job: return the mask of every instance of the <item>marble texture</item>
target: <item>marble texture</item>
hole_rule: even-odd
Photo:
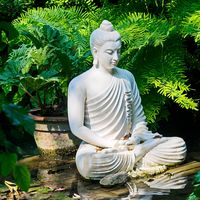
[[[94,59],[92,67],[87,71],[73,79],[70,83],[68,89],[68,112],[69,122],[72,133],[83,141],[78,150],[76,156],[76,163],[79,173],[84,177],[88,179],[100,179],[108,175],[123,171],[127,172],[137,170],[148,172],[156,171],[160,166],[169,166],[176,165],[184,161],[186,154],[186,146],[184,140],[178,137],[163,137],[158,133],[153,133],[148,130],[139,92],[134,76],[128,71],[117,67],[120,56],[121,42],[119,33],[114,30],[112,25],[109,21],[104,20],[98,29],[91,34],[90,43],[92,54]]]

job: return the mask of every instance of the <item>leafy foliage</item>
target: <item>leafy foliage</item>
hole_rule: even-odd
[[[1,176],[6,177],[9,175],[13,175],[14,178],[17,185],[18,187],[24,191],[28,191],[28,189],[30,185],[30,173],[26,166],[17,164],[17,155],[14,153],[0,153],[0,174]]]
[[[27,114],[27,111],[25,110],[20,106],[12,104],[7,103],[7,101],[3,102],[3,100],[0,105],[0,115],[1,119],[0,132],[0,137],[1,141],[0,146],[0,150],[2,149],[7,152],[15,152],[19,154],[20,154],[21,151],[20,148],[16,148],[13,143],[9,140],[10,136],[14,130],[22,133],[23,135],[23,129],[27,131],[28,133],[32,135],[34,130],[34,122],[31,117],[30,118]]]
[[[0,170],[1,169],[0,171],[2,176],[5,177],[9,175],[12,171],[13,170],[13,166],[16,164],[17,160],[17,155],[12,153],[3,153],[1,154],[0,155],[0,162],[1,160],[0,164],[1,162],[0,168],[1,166]]]
[[[2,21],[0,21],[0,65],[1,67],[6,60],[8,55],[8,54],[10,43],[10,41],[14,39],[14,38],[18,36],[18,32],[17,31],[14,27],[10,22]]]
[[[5,120],[10,126],[0,123],[0,145],[1,149],[0,160],[0,172],[1,176],[13,175],[17,183],[23,190],[27,190],[30,180],[27,169],[16,164],[17,157],[13,152],[19,154],[20,149],[9,141],[8,135],[17,127],[23,126],[25,130],[31,133],[34,125],[21,107],[8,103],[7,99],[15,104],[27,103],[27,94],[31,97],[31,102],[35,107],[39,105],[43,108],[56,103],[61,104],[66,100],[68,82],[75,76],[87,70],[93,64],[89,44],[89,37],[92,31],[97,28],[103,19],[109,19],[121,34],[123,45],[120,66],[131,71],[136,78],[142,98],[145,113],[150,124],[154,124],[161,118],[166,118],[168,114],[166,105],[173,102],[186,109],[198,110],[199,89],[199,77],[194,84],[196,89],[191,89],[191,79],[188,75],[193,70],[199,74],[199,66],[200,56],[199,46],[200,36],[200,3],[195,0],[160,0],[139,1],[119,0],[114,4],[107,0],[96,1],[90,0],[49,0],[39,3],[50,8],[34,8],[22,13],[19,18],[10,23],[22,11],[37,4],[33,0],[23,1],[13,1],[0,0],[0,25],[0,63],[2,67],[0,73],[0,83],[1,87],[0,102],[1,119]],[[199,196],[199,181],[196,181],[193,196]],[[23,179],[18,178],[22,175]]]
[[[61,8],[52,8],[46,9],[48,8],[42,9],[43,8],[34,9],[30,10],[24,14],[21,15],[21,17],[14,21],[14,25],[21,35],[20,37],[21,43],[29,44],[29,43],[24,36],[23,32],[28,30],[30,32],[35,34],[36,27],[41,27],[45,25],[49,25],[49,26],[58,30],[62,35],[66,35],[75,45],[78,55],[84,55],[85,51],[89,50],[89,36],[91,32],[98,24],[96,21],[93,26],[93,20],[91,23],[90,20],[91,18],[95,18],[96,14],[93,11],[89,12],[83,12],[82,8],[72,7],[71,9],[65,10]],[[82,22],[84,18],[84,23]]]
[[[9,0],[11,1],[4,0],[0,0],[0,21],[5,21],[10,22],[19,15],[19,14],[21,10],[21,9],[19,1],[15,0]]]
[[[12,131],[18,127],[22,127],[31,134],[33,133],[34,129],[34,123],[32,119],[28,116],[26,111],[21,107],[16,105],[10,104],[0,104],[1,111],[0,114],[1,121],[0,130],[0,142],[1,140],[0,147],[0,176],[4,178],[5,179],[9,176],[13,177],[16,183],[22,190],[27,191],[30,185],[30,174],[27,168],[25,166],[17,164],[17,157],[20,153],[20,148],[18,147],[10,141],[10,135]],[[9,123],[10,120],[10,125]]]
[[[179,104],[180,107],[187,109],[198,110],[197,100],[191,97],[191,87],[186,75],[188,68],[186,58],[188,55],[188,47],[186,43],[186,37],[195,37],[194,41],[198,44],[199,38],[199,4],[194,0],[190,2],[186,0],[176,1],[177,0],[159,1],[154,0],[146,1],[119,1],[115,4],[109,3],[111,1],[101,1],[103,6],[98,8],[90,1],[84,1],[91,9],[84,9],[79,3],[82,1],[61,1],[57,2],[56,6],[63,6],[68,9],[56,8],[40,8],[30,10],[14,21],[14,25],[20,34],[18,42],[21,46],[10,54],[10,58],[7,63],[7,67],[23,62],[21,69],[20,84],[27,86],[34,82],[28,75],[34,73],[42,88],[46,88],[44,84],[48,84],[48,89],[52,83],[57,84],[63,92],[68,82],[60,78],[59,66],[64,69],[68,62],[71,67],[65,74],[68,80],[88,69],[92,64],[92,60],[89,47],[89,37],[92,31],[97,28],[103,19],[108,19],[112,22],[121,35],[123,44],[120,65],[129,70],[135,75],[141,95],[146,116],[149,123],[152,124],[162,117],[167,117],[166,104],[173,102]],[[64,48],[68,45],[61,45],[57,46],[48,39],[47,35],[51,36],[56,30],[63,38],[67,38],[68,42],[69,48]],[[41,70],[45,71],[46,64],[51,64],[50,74],[55,74],[49,77],[59,77],[59,83],[54,78],[54,82],[49,83],[40,84],[44,77]],[[14,99],[18,102],[22,101],[25,91],[23,87],[17,93]],[[22,49],[26,54],[27,58],[17,56]],[[54,31],[45,35],[44,31],[45,27]],[[59,57],[63,52],[67,55],[69,59]],[[11,76],[9,70],[14,71],[12,66],[7,72],[8,77]],[[9,92],[11,88],[3,86],[5,91]],[[57,1],[49,0],[48,3],[53,4]],[[33,94],[31,87],[26,90]],[[59,49],[58,54],[54,49]],[[29,80],[26,85],[25,80]],[[33,84],[35,88],[40,89]],[[187,5],[191,3],[191,7]],[[60,80],[62,80],[63,86]]]
[[[199,46],[200,42],[200,10],[197,10],[195,13],[191,14],[184,19],[183,23],[183,27],[182,29],[183,33],[185,36],[190,35],[194,37],[195,38],[195,42],[197,42]]]
[[[184,21],[191,16],[188,11],[197,15],[199,7],[198,3],[193,2],[193,11],[183,3],[185,10],[182,9],[180,4],[179,4],[181,12],[181,19],[179,19],[179,25],[174,19],[180,15],[173,8],[177,6],[177,1],[170,1],[161,5],[156,5],[156,1],[149,1],[149,5],[146,4],[146,9],[141,7],[140,8],[136,6],[131,13],[124,12],[120,17],[122,20],[118,23],[117,28],[121,33],[124,44],[124,49],[121,60],[121,65],[134,73],[142,96],[145,113],[146,113],[148,122],[153,123],[164,112],[165,104],[169,102],[170,99],[184,108],[189,109],[198,110],[198,105],[196,101],[187,95],[191,89],[186,76],[187,69],[185,57],[187,54],[187,48],[184,42],[186,35],[195,36],[198,38],[198,29],[193,28],[194,33],[188,31],[186,28],[190,25]],[[192,26],[198,24],[198,16],[196,19],[196,23],[191,22]],[[154,99],[150,97],[155,95],[155,88],[157,90],[157,94]],[[157,15],[160,9],[160,16]],[[130,63],[126,63],[128,59]],[[151,6],[155,7],[153,10]],[[172,16],[175,18],[168,18]],[[142,13],[137,11],[143,11]]]
[[[193,191],[189,196],[187,199],[190,200],[196,200],[200,199],[200,172],[198,172],[194,177],[193,183],[193,187],[194,187]]]
[[[73,43],[69,40],[67,36],[60,33],[60,31],[47,25],[43,25],[43,26],[39,28],[35,28],[33,32],[27,30],[23,30],[22,34],[29,39],[29,44],[23,44],[17,49],[13,51],[7,61],[6,66],[3,72],[0,76],[0,83],[3,87],[5,93],[13,92],[12,87],[14,86],[18,87],[18,91],[14,94],[13,101],[15,103],[19,103],[27,93],[33,100],[41,109],[45,110],[48,105],[53,105],[64,99],[63,98],[66,96],[66,78],[70,78],[71,74],[71,70],[69,66],[73,66],[76,67],[78,62],[78,58],[74,49]],[[58,99],[62,96],[60,95],[64,95],[62,99]]]
[[[16,184],[20,186],[20,188],[24,191],[28,191],[28,189],[30,185],[30,175],[29,171],[27,167],[23,165],[18,165],[20,164],[16,165],[15,166],[13,171],[13,175],[16,181]]]
[[[83,11],[89,11],[95,8],[96,6],[95,7],[95,2],[92,0],[47,0],[45,3],[45,7],[60,6],[58,7],[70,8],[74,6],[76,7],[80,7],[81,8],[85,10]]]
[[[25,111],[22,107],[12,104],[3,104],[2,107],[2,109],[6,115],[10,120],[12,125],[17,126],[23,126],[26,131],[31,134],[33,134],[33,133],[35,126],[34,122],[30,116],[28,114],[27,116],[27,111]]]

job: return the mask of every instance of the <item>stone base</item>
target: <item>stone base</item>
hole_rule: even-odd
[[[75,148],[61,149],[46,149],[38,148],[41,155],[44,159],[56,159],[60,160],[65,159],[70,155],[74,155],[73,154],[75,155],[76,150],[77,152],[77,148],[73,147]]]

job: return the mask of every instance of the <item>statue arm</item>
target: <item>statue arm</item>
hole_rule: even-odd
[[[79,138],[84,141],[95,146],[101,147],[104,148],[109,147],[113,147],[116,141],[110,140],[105,139],[97,135],[84,125],[84,108],[86,96],[86,91],[84,91],[83,84],[77,84],[76,81],[72,81],[69,85],[68,90],[68,115],[69,123],[72,133]]]
[[[139,92],[139,90],[136,83],[134,76],[131,74],[132,76],[131,81],[131,85],[133,97],[133,103],[132,107],[133,109],[132,128],[132,132],[133,134],[140,133],[145,132],[143,131],[148,131],[148,129],[145,115],[144,114],[143,107],[141,103],[141,98]]]
[[[145,115],[144,114],[143,107],[141,103],[141,98],[139,92],[139,88],[138,90],[137,84],[133,75],[131,73],[131,85],[133,96],[133,104],[132,106],[133,110],[132,127],[132,131],[131,136],[128,142],[126,143],[131,144],[137,144],[141,142],[141,141],[145,141],[156,137],[160,137],[161,135],[157,133],[154,134],[150,131],[148,129]]]

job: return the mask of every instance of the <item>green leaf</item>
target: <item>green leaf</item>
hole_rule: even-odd
[[[3,103],[2,108],[6,115],[14,126],[22,126],[28,133],[33,134],[35,126],[35,124],[33,120],[28,114],[26,110],[25,110],[20,106],[12,104],[4,104]]]
[[[15,166],[17,159],[17,155],[13,153],[1,153],[0,156],[0,174],[5,177],[9,175],[12,171],[14,166]]]
[[[13,175],[15,179],[17,185],[24,191],[28,191],[28,190],[30,186],[30,182],[31,178],[30,173],[27,167],[23,165],[16,165],[14,168]]]
[[[6,85],[2,85],[2,89],[3,89],[5,94],[7,95],[8,93],[12,91],[12,86],[8,84],[4,84]]]
[[[58,74],[59,72],[57,70],[51,69],[52,70],[44,71],[39,75],[46,79],[50,78]]]
[[[60,87],[62,92],[66,97],[67,93],[68,85],[68,80],[66,78],[64,79],[60,82]]]
[[[36,47],[37,48],[38,48],[42,47],[41,43],[33,34],[28,31],[25,31],[25,30],[21,32],[21,34],[30,39]]]
[[[200,198],[200,185],[198,185],[198,186],[194,188],[194,193],[196,196],[196,197]]]
[[[22,77],[20,81],[21,81],[21,82],[25,88],[30,88],[34,91],[37,91],[43,88],[48,86],[50,84],[52,85],[53,83],[58,82],[59,82],[59,79],[56,77],[48,78],[47,80],[40,76],[34,77],[29,76],[27,77]]]
[[[15,69],[14,65],[9,65],[11,66],[7,66],[4,71],[0,74],[0,83],[1,85],[5,85],[5,87],[8,83],[8,85],[11,84],[11,85],[13,84],[17,84],[19,83],[18,78],[19,74],[17,70],[18,69]],[[9,62],[12,63],[14,62]]]
[[[194,177],[193,183],[194,181],[195,185],[196,183],[200,183],[200,170]]]
[[[23,98],[25,94],[25,91],[20,88],[18,88],[18,92],[16,93],[15,94],[13,98],[13,102],[14,104],[18,104]]]
[[[46,46],[43,48],[36,49],[34,46],[32,49],[31,49],[29,54],[29,58],[33,63],[34,64],[37,66],[37,70],[38,69],[42,66],[50,64],[48,62],[48,58],[53,56],[49,50],[48,52],[48,47]]]
[[[197,200],[195,194],[193,193],[191,193],[187,199],[188,200]]]

